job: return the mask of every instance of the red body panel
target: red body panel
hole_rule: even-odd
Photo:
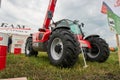
[[[81,47],[84,47],[91,48],[90,42],[86,40],[79,40]]]
[[[82,38],[84,37],[81,35],[76,35],[78,42],[79,40],[80,46],[80,47],[84,47],[91,48],[90,42]]]
[[[77,40],[83,40],[83,36],[81,35],[76,35]]]
[[[33,34],[33,42],[43,42],[47,41],[51,33],[52,32],[48,29],[44,30],[46,31],[41,31],[37,33]],[[43,35],[41,39],[39,37],[41,33]]]

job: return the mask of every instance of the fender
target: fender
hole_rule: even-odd
[[[86,47],[90,49],[91,47],[90,42],[86,40],[79,40],[79,41],[81,45],[81,47]]]
[[[90,35],[86,37],[85,38],[86,41],[88,38],[95,37],[99,37],[101,36],[97,35],[92,34],[94,35]]]
[[[58,26],[56,27],[51,31],[55,31],[57,29],[66,29],[70,30],[71,29],[67,26]]]
[[[82,47],[85,47],[92,48],[90,42],[86,39],[93,37],[99,37],[99,35],[91,35],[87,36],[84,40],[80,40],[80,42],[82,45]]]

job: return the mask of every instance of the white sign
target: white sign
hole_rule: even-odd
[[[0,33],[0,45],[2,45],[7,46],[8,44],[8,35],[3,33]]]
[[[29,27],[25,25],[15,24],[1,23],[0,24],[0,32],[5,33],[15,34],[19,34],[23,35],[21,34],[25,35],[29,35],[31,30],[31,28],[29,28]]]
[[[20,48],[21,49],[21,53],[25,53],[25,49],[26,39],[29,37],[26,35],[14,35],[16,34],[12,35],[12,42],[11,53],[14,53],[15,52],[15,48]]]

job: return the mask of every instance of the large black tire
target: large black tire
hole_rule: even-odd
[[[28,38],[26,42],[25,49],[25,55],[28,56],[33,56],[37,57],[38,53],[38,52],[33,50],[32,45],[32,38]]]
[[[56,65],[54,66],[66,67],[64,68],[68,67],[72,67],[76,62],[78,58],[79,52],[79,45],[78,41],[77,41],[72,33],[67,29],[55,29],[57,30],[53,31],[48,41],[48,49],[47,53],[48,51],[48,56],[50,60],[51,64]]]
[[[106,41],[99,37],[91,37],[87,39],[90,43],[92,48],[93,49],[88,50],[86,47],[86,51],[85,49],[86,52],[85,57],[86,55],[86,60],[91,61],[101,62],[105,62],[108,58],[110,53],[108,43],[107,45]]]

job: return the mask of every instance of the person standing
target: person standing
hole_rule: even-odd
[[[12,52],[11,51],[11,47],[12,41],[12,35],[10,35],[8,39],[8,53]]]

